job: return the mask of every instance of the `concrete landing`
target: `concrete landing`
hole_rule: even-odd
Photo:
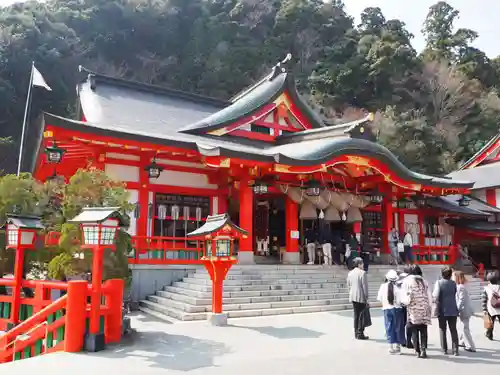
[[[374,325],[366,330],[371,340],[364,342],[352,339],[352,320],[350,311],[252,318],[232,319],[227,327],[214,327],[205,322],[189,322],[172,325],[157,321],[145,315],[135,315],[132,324],[138,331],[123,343],[104,352],[93,354],[75,354],[57,353],[7,364],[0,365],[2,375],[10,375],[35,373],[39,375],[79,375],[98,374],[141,375],[171,375],[184,374],[189,371],[189,375],[251,375],[260,374],[287,375],[312,373],[316,375],[346,374],[354,369],[357,375],[384,375],[390,373],[401,375],[441,374],[468,375],[472,373],[490,373],[500,366],[500,341],[488,341],[483,335],[483,321],[478,317],[472,319],[471,327],[478,349],[477,353],[461,352],[460,358],[440,354],[437,322],[433,319],[433,324],[429,329],[429,360],[418,359],[408,352],[400,356],[390,356],[387,352],[381,312],[374,309],[372,313]],[[496,338],[500,340],[500,329]]]

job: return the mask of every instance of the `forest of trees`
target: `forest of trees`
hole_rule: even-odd
[[[411,169],[441,175],[450,171],[473,154],[497,132],[500,115],[500,58],[491,59],[471,44],[478,35],[474,30],[454,28],[459,12],[445,2],[439,2],[430,8],[422,27],[426,42],[425,51],[417,52],[412,46],[412,37],[401,20],[387,20],[379,8],[367,8],[362,12],[360,25],[355,24],[353,15],[346,14],[341,0],[49,0],[43,3],[33,1],[0,8],[0,137],[13,139],[10,145],[0,144],[0,168],[11,173],[15,166],[31,62],[35,63],[53,89],[51,93],[36,90],[32,113],[42,110],[71,117],[74,107],[78,64],[106,74],[222,98],[227,98],[252,83],[289,52],[293,55],[295,71],[301,93],[325,116],[339,119],[358,117],[362,111],[375,111],[380,141],[389,148]]]

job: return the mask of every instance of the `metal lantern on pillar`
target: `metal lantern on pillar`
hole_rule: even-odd
[[[42,225],[39,217],[13,214],[7,214],[6,227],[6,247],[8,248],[21,249],[19,248],[31,250],[35,248],[35,243],[37,232],[44,228]]]
[[[145,167],[145,169],[148,173],[149,178],[156,179],[158,179],[159,178],[161,173],[164,169],[163,167],[159,166],[156,162],[156,158],[153,158],[152,163]]]
[[[104,249],[116,249],[115,240],[120,226],[128,225],[128,221],[119,213],[118,208],[110,207],[88,207],[83,209],[81,213],[68,222],[72,223],[79,224],[83,233],[82,244],[82,248],[86,248],[91,249],[93,253],[92,266],[92,287],[89,331],[85,339],[85,350],[92,352],[102,351],[105,347],[104,333],[100,329],[102,290],[102,284],[104,260]]]
[[[466,207],[470,205],[471,200],[472,199],[465,195],[463,195],[458,201],[459,206]]]
[[[89,248],[102,247],[115,249],[115,241],[119,227],[126,225],[127,221],[123,217],[118,211],[118,208],[112,207],[85,207],[81,213],[68,222],[79,224],[81,228],[83,236],[82,239],[82,246]]]
[[[52,146],[47,146],[45,149],[46,156],[47,158],[47,162],[53,164],[58,164],[62,161],[64,153],[66,152],[66,150],[61,148],[57,145],[56,141],[54,139]]]
[[[228,213],[218,215],[208,216],[206,222],[199,228],[188,234],[187,237],[197,240],[203,241],[205,250],[205,256],[201,259],[210,276],[212,283],[212,314],[207,318],[215,325],[223,325],[227,324],[227,315],[222,314],[222,310],[223,282],[231,266],[236,263],[236,258],[232,256],[232,251],[234,240],[248,237],[248,232],[237,226],[232,222]]]
[[[427,202],[427,200],[425,196],[418,196],[416,199],[417,204],[422,207],[422,206],[426,206]]]

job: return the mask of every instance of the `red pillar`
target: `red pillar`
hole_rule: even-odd
[[[242,180],[240,183],[240,204],[239,221],[240,227],[248,232],[247,238],[240,240],[240,252],[253,252],[253,239],[254,200],[254,194],[252,188],[248,185],[248,181]],[[243,255],[243,258],[250,258],[250,257]],[[252,261],[253,259],[253,253],[252,255]],[[240,255],[240,261],[242,258]]]
[[[141,159],[139,175],[139,181],[138,202],[140,206],[140,210],[139,217],[137,220],[137,236],[147,236],[148,219],[149,193],[149,179],[148,172],[144,169],[149,163],[149,157],[142,155]]]
[[[422,210],[424,209],[420,208],[418,212],[419,235],[419,245],[421,246],[425,246],[425,214]]]
[[[21,295],[23,276],[24,259],[25,251],[23,248],[16,248],[15,253],[14,278],[14,284],[12,293],[13,299],[10,318],[10,322],[13,324],[17,324],[19,321],[19,315],[21,300]],[[20,241],[20,233],[18,237],[18,244]],[[21,233],[21,231],[18,232]]]
[[[66,309],[66,325],[71,328],[65,331],[64,348],[64,352],[79,352],[83,350],[84,344],[85,329],[88,287],[87,281],[80,280],[78,281],[68,281],[68,289]]]
[[[105,337],[106,343],[116,343],[120,341],[122,333],[122,323],[123,319],[122,312],[123,297],[124,291],[124,280],[120,279],[114,279],[106,281],[106,286],[109,288],[110,292],[106,294],[106,305],[109,311],[105,319]]]
[[[298,235],[299,229],[299,207],[298,203],[294,201],[288,196],[285,199],[286,228],[286,252],[284,256],[284,263],[298,264],[300,263],[299,248],[299,238],[292,238],[292,232]]]
[[[223,299],[223,282],[227,274],[233,263],[233,261],[220,260],[208,261],[204,263],[206,269],[209,274],[212,281],[212,313],[217,314],[222,313]]]
[[[383,248],[381,252],[390,253],[389,241],[388,236],[389,238],[389,231],[394,227],[392,197],[392,187],[389,185],[385,185],[385,193],[384,198],[381,204],[382,221],[383,229],[382,236],[382,240]]]
[[[97,246],[93,252],[92,279],[92,293],[91,300],[90,323],[89,330],[90,334],[98,334],[100,327],[100,316],[101,294],[102,287],[103,267],[104,250],[101,246]],[[100,236],[98,240],[100,243]]]

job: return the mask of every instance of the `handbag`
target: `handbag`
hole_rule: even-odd
[[[399,253],[403,253],[404,251],[404,244],[402,242],[398,242],[397,245],[397,249]]]
[[[489,314],[485,314],[483,317],[484,324],[484,328],[488,330],[491,330],[493,327],[493,323],[491,317],[490,318]]]
[[[369,306],[367,305],[363,310],[360,317],[361,322],[363,327],[370,327],[372,324],[372,322],[370,310]]]
[[[492,291],[491,299],[490,300],[490,304],[493,308],[497,309],[500,308],[500,297],[496,292]]]

